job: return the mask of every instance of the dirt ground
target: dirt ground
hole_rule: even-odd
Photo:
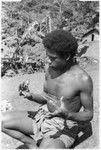
[[[28,79],[30,80],[30,90],[33,92],[37,92],[37,93],[42,91],[42,87],[44,79],[44,73],[37,73],[33,74],[30,74],[12,77],[10,78],[4,78],[2,79],[1,94],[2,99],[1,103],[3,100],[7,100],[12,103],[13,109],[14,110],[30,110],[37,109],[39,105],[39,104],[29,101],[18,95],[18,85],[22,82]],[[93,81],[94,87],[93,93],[94,101],[94,117],[92,121],[91,120],[92,126],[92,135],[86,139],[84,139],[81,143],[76,146],[75,145],[75,149],[79,149],[83,148],[90,149],[95,149],[99,148],[99,63],[94,63],[96,64],[89,64],[85,70],[91,75]],[[20,145],[22,144],[22,143],[2,133],[1,143],[2,145],[2,149],[14,149]]]

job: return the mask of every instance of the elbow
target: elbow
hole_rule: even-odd
[[[88,121],[91,121],[93,118],[93,114],[94,116],[93,111],[90,111],[89,114]]]
[[[90,122],[93,118],[93,110],[85,110],[85,121]]]
[[[88,121],[91,121],[93,119],[93,115],[91,116],[90,117]]]

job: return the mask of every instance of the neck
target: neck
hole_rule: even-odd
[[[59,70],[54,70],[53,68],[49,67],[49,74],[51,77],[53,79],[61,75],[63,73]]]
[[[73,59],[69,59],[71,60],[67,61],[65,69],[66,71],[70,70],[71,67],[77,64],[76,63],[76,62],[73,61]]]
[[[61,75],[67,71],[69,71],[72,66],[76,65],[76,63],[71,60],[70,61],[69,60],[67,64],[66,62],[66,65],[62,68],[58,69],[54,69],[50,67],[49,66],[49,71],[52,78],[55,78]]]

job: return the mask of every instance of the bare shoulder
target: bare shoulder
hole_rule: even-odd
[[[86,90],[90,92],[91,91],[92,93],[93,88],[93,84],[91,76],[84,70],[80,67],[78,66],[74,66],[73,70],[75,73],[77,77],[78,83],[79,81],[79,85],[81,89],[82,90]]]

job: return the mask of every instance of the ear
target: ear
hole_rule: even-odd
[[[66,59],[67,62],[70,58],[70,57],[69,55]]]

